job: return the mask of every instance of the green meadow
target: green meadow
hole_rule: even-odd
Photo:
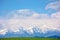
[[[60,38],[31,38],[27,37],[29,38],[0,38],[0,40],[60,40]]]

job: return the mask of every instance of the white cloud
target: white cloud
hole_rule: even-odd
[[[21,25],[24,29],[23,30],[30,32],[34,33],[33,32],[33,29],[31,29],[35,26],[34,25],[38,27],[40,27],[38,28],[42,31],[39,31],[44,33],[44,32],[49,30],[47,29],[52,29],[56,30],[57,29],[58,30],[60,26],[59,24],[59,20],[55,19],[27,19],[23,20],[17,19],[12,19],[8,21],[7,24],[8,25],[10,30],[14,32],[17,30],[19,30],[20,27],[21,29]]]
[[[48,14],[40,14],[27,9],[23,9],[23,10],[16,10],[16,11],[13,11],[11,13],[9,13],[9,15],[7,16],[9,19],[5,19],[3,21],[2,20],[0,20],[0,23],[2,25],[2,24],[5,24],[3,25],[3,28],[7,28],[7,31],[4,30],[4,29],[1,29],[0,34],[2,34],[3,33],[2,30],[4,30],[5,31],[4,34],[6,34],[6,33],[9,30],[9,31],[17,33],[16,32],[21,32],[23,30],[26,31],[27,33],[32,34],[35,32],[33,31],[34,26],[35,28],[39,28],[39,30],[36,30],[41,33],[46,33],[47,31],[49,31],[49,30],[57,30],[60,31],[60,23],[59,24],[60,21],[59,18],[53,18],[53,19],[52,18],[49,18]],[[57,15],[55,15],[55,17],[60,15],[57,14]],[[52,14],[53,17],[54,15]],[[47,18],[48,17],[48,18]],[[37,19],[38,18],[38,19]],[[48,18],[49,18],[49,19]],[[1,21],[2,21],[2,22]],[[21,30],[22,29],[22,30]],[[1,32],[2,32],[2,33]]]
[[[60,12],[55,12],[57,13],[54,13],[50,16],[53,18],[59,18],[60,20]]]
[[[57,10],[55,11],[60,11],[60,1],[56,1],[56,2],[49,3],[46,7],[45,10],[46,8],[46,10],[51,8],[52,9]]]
[[[53,29],[58,30],[60,30],[59,27],[60,29],[60,1],[56,1],[56,2],[49,3],[46,7],[45,10],[46,8],[46,10],[51,8],[52,9],[56,10],[58,12],[55,13],[53,13],[49,16],[53,19],[52,22],[54,24],[50,24],[52,25],[51,28],[52,28],[54,27],[52,26],[57,27]],[[50,20],[51,20],[51,19],[50,18]]]
[[[27,9],[24,9],[20,10],[16,10],[9,13],[7,15],[8,18],[16,18],[23,19],[30,18],[28,19],[33,18],[31,19],[38,18],[47,18],[48,16],[48,14],[40,14],[31,10]]]
[[[8,13],[7,17],[10,18],[27,18],[33,15],[34,13],[35,12],[28,9],[22,9],[20,10],[16,10],[9,13]]]
[[[41,14],[35,13],[30,17],[34,19],[35,18],[39,19],[42,18],[48,18],[49,17],[48,14]]]

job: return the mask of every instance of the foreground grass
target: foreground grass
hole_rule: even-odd
[[[60,38],[31,38],[27,37],[29,38],[0,38],[0,40],[60,40]]]

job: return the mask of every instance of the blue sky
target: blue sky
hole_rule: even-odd
[[[45,9],[45,7],[48,3],[56,1],[57,0],[0,0],[0,13],[2,13],[8,11],[21,9],[30,9],[40,13],[48,13]]]

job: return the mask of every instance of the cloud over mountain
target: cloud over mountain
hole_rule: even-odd
[[[47,15],[49,14],[40,14],[28,9],[23,9],[21,10],[16,10],[9,13],[8,13],[6,17],[5,18],[7,19],[0,19],[0,27],[1,27],[2,24],[2,28],[0,28],[0,31],[1,29],[0,34],[4,35],[3,34],[5,35],[8,31],[17,33],[18,32],[23,33],[22,30],[26,31],[27,33],[32,34],[34,33],[33,28],[35,28],[40,29],[36,31],[40,33],[45,33],[51,30],[56,30],[60,31],[60,22],[59,24],[60,20],[60,17],[59,16],[60,12],[59,12],[55,14],[55,13],[50,16]],[[55,19],[55,17],[56,17],[56,18]]]

